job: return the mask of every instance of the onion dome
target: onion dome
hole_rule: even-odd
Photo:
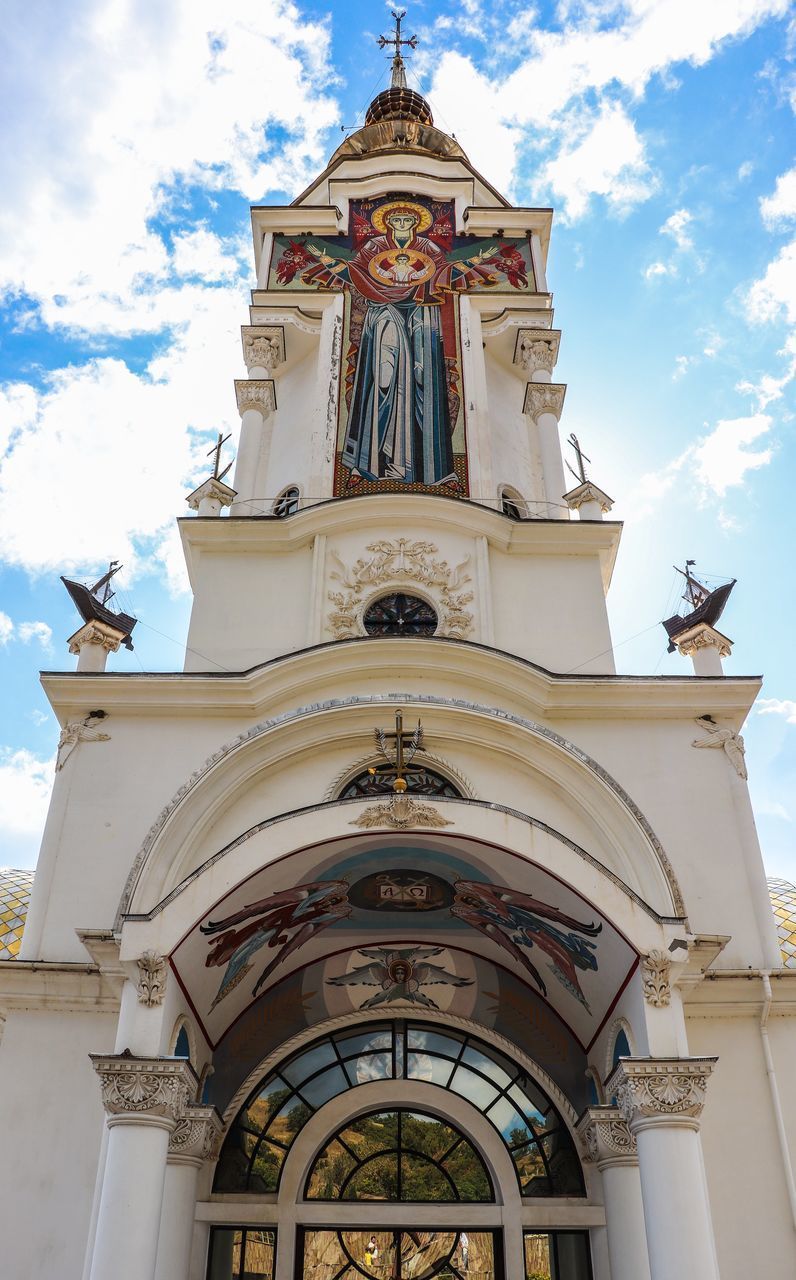
[[[12,960],[17,957],[20,947],[35,873],[31,870],[15,870],[7,868],[0,868],[0,960]]]
[[[776,923],[783,966],[787,968],[796,968],[796,885],[783,879],[769,878],[767,882]]]
[[[385,121],[406,120],[429,126],[433,125],[433,118],[430,106],[422,95],[404,85],[394,85],[378,94],[371,103],[366,114],[365,126]]]

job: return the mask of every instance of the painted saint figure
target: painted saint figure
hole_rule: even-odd
[[[331,241],[292,242],[276,266],[279,284],[288,284],[299,270],[302,283],[324,289],[350,289],[365,303],[341,462],[351,474],[372,481],[393,481],[428,486],[457,485],[449,391],[456,378],[454,292],[493,286],[506,279],[513,288],[527,287],[526,263],[516,246],[489,243],[452,250],[452,225],[449,217],[436,218],[424,204],[400,196],[378,205],[367,219],[353,210],[353,250]]]

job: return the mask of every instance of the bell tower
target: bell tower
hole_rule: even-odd
[[[567,492],[559,434],[566,387],[553,379],[560,343],[545,272],[553,212],[546,208],[513,208],[473,166],[456,140],[435,126],[430,103],[407,85],[402,49],[415,47],[416,37],[404,38],[397,13],[394,32],[378,42],[393,49],[391,85],[371,102],[363,126],[346,138],[317,179],[290,206],[255,206],[251,211],[257,283],[242,340],[247,376],[234,384],[241,423],[233,489],[212,514],[181,523],[195,595],[186,668],[214,662],[235,670],[305,647],[368,634],[365,615],[380,598],[398,593],[437,624],[432,634],[494,645],[554,670],[613,671],[604,595],[618,542],[618,526],[601,523],[611,500],[591,483]],[[377,569],[369,568],[377,541],[392,549]],[[228,520],[212,520],[231,501]]]

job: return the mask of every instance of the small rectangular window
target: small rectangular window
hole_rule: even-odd
[[[215,1227],[211,1230],[209,1264],[206,1280],[273,1280],[275,1263],[276,1232],[271,1229],[248,1227]]]

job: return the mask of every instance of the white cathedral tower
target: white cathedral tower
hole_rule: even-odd
[[[94,590],[68,583],[85,623],[69,642],[78,670],[42,677],[63,730],[54,790],[21,948],[0,962],[3,1274],[12,1280],[576,1280],[793,1280],[796,1256],[792,1060],[796,1044],[794,948],[781,953],[747,791],[741,728],[761,682],[721,673],[730,642],[716,628],[717,610],[689,577],[691,613],[666,625],[695,670],[666,678],[616,675],[605,598],[621,536],[607,495],[582,472],[575,488],[566,483],[558,434],[566,387],[553,379],[560,345],[545,271],[552,210],[512,207],[435,124],[427,101],[406,86],[398,19],[392,81],[310,187],[289,206],[252,208],[256,284],[241,343],[247,375],[234,384],[242,429],[231,485],[214,469],[179,522],[194,598],[183,673],[139,673],[105,665],[135,625]],[[794,905],[782,887],[779,919]]]

